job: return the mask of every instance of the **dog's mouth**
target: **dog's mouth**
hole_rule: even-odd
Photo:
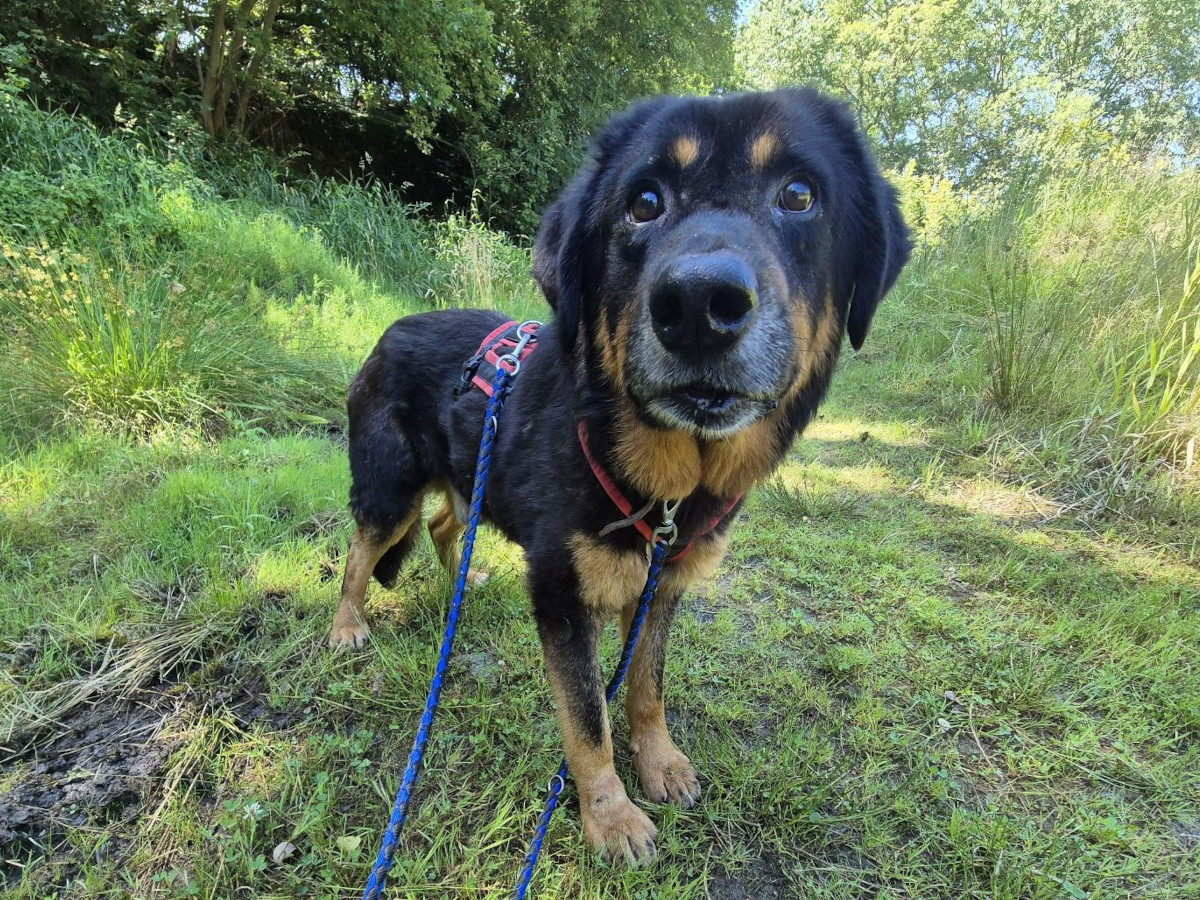
[[[640,404],[647,414],[665,426],[693,431],[705,437],[725,437],[751,424],[777,406],[774,400],[752,396],[709,385],[696,383],[661,394]]]

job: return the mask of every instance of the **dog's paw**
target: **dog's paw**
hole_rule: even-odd
[[[480,587],[484,585],[489,581],[491,576],[487,571],[472,568],[468,570],[467,580],[467,584],[472,587]]]
[[[356,623],[345,625],[335,622],[328,639],[328,646],[333,650],[359,649],[365,646],[369,640],[369,632],[364,624]]]
[[[701,793],[698,777],[688,757],[678,750],[665,734],[660,738],[640,742],[633,753],[633,760],[645,796],[653,802],[670,802],[684,808],[691,808],[699,801]]]
[[[591,849],[601,853],[604,859],[609,862],[622,861],[634,867],[652,862],[656,854],[655,843],[657,829],[646,814],[630,801],[623,789],[593,798],[581,810],[585,836]]]

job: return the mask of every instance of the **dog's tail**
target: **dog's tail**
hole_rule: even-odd
[[[399,541],[388,549],[380,558],[373,569],[373,573],[378,582],[386,588],[391,589],[395,584],[400,570],[404,560],[414,546],[419,529],[412,526]]]

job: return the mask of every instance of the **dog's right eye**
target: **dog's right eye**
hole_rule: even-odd
[[[652,190],[643,190],[632,199],[629,210],[629,216],[634,223],[643,223],[651,221],[659,217],[663,210],[663,203],[659,194]]]

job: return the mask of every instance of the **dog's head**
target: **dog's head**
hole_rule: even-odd
[[[713,98],[660,98],[640,103],[616,118],[596,137],[587,163],[546,214],[535,247],[534,274],[556,314],[565,348],[576,353],[582,340],[588,365],[598,368],[617,396],[628,397],[642,416],[660,427],[686,430],[703,437],[723,437],[749,425],[815,382],[827,382],[845,330],[856,350],[862,345],[878,302],[892,286],[911,248],[894,189],[883,179],[846,107],[808,89]]]

